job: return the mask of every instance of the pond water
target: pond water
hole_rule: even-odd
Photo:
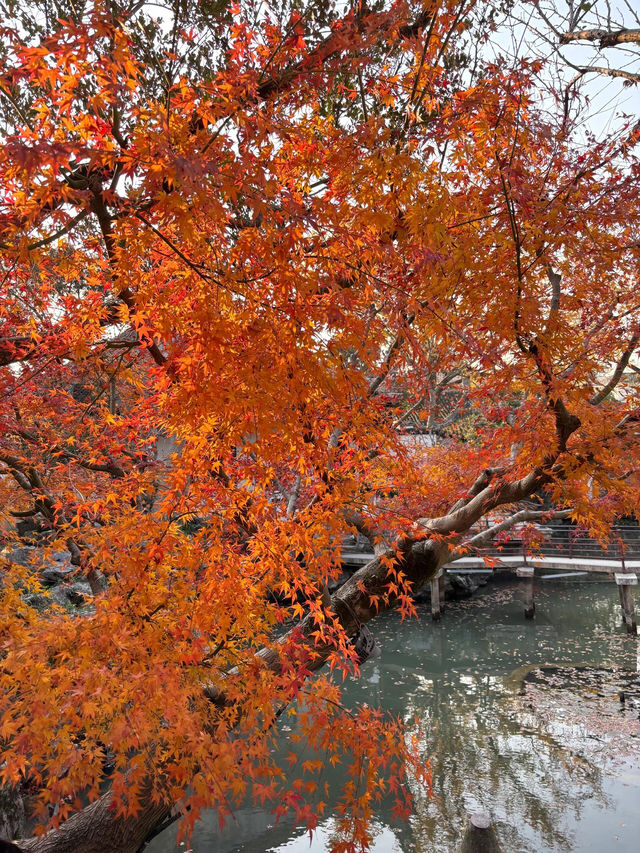
[[[516,581],[487,587],[468,601],[448,604],[442,622],[432,623],[426,607],[419,608],[419,618],[402,622],[395,612],[378,617],[370,626],[382,650],[381,658],[363,665],[361,677],[345,685],[344,704],[365,702],[385,708],[412,723],[417,714],[424,730],[423,752],[432,762],[433,796],[415,790],[414,813],[408,822],[392,819],[390,803],[376,814],[374,853],[456,853],[469,812],[486,811],[493,817],[505,853],[555,853],[559,851],[639,853],[640,844],[640,696],[636,674],[639,670],[639,638],[627,635],[621,625],[617,590],[614,583],[537,582],[535,621],[524,620],[521,588]],[[297,853],[326,851],[332,832],[332,819],[327,817],[313,837],[283,818],[276,824],[271,812],[249,806],[241,809],[221,832],[215,813],[204,814],[191,841],[192,853]],[[174,826],[150,842],[145,853],[173,853],[186,847],[177,844]],[[327,766],[324,772],[336,787],[342,780],[342,770]],[[290,749],[283,723],[283,748]],[[555,669],[529,670],[559,664]]]

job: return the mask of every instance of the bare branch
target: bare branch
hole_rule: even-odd
[[[347,524],[355,529],[369,540],[378,554],[379,550],[375,548],[375,541],[383,539],[383,531],[373,526],[371,520],[355,510],[349,509],[344,512],[344,518]]]
[[[571,513],[570,509],[556,511],[542,510],[538,511],[532,510],[522,510],[468,539],[461,548],[453,552],[449,562],[457,560],[465,556],[469,547],[478,548],[491,541],[498,533],[512,528],[515,524],[531,521],[560,519],[568,517]]]
[[[603,29],[587,29],[579,31],[568,32],[561,35],[560,40],[560,44],[567,44],[578,41],[584,41],[599,42],[600,48],[612,47],[620,44],[631,43],[640,44],[640,29],[621,29],[617,31],[611,31]]]
[[[464,497],[460,499],[453,505],[449,511],[450,514],[458,510],[467,504],[476,496],[487,487],[495,476],[503,474],[506,469],[499,467],[487,468],[482,471]]]
[[[624,71],[620,69],[612,68],[605,66],[590,66],[586,67],[572,66],[578,70],[581,75],[584,75],[588,73],[598,73],[613,77],[621,78],[635,84],[640,82],[640,74]]]
[[[66,225],[46,238],[44,238],[28,245],[27,250],[32,250],[44,247],[54,242],[68,233],[78,224],[82,221],[89,215],[89,211],[85,210],[81,210],[77,215],[70,219]]]
[[[547,266],[547,275],[552,288],[552,295],[549,313],[546,326],[546,331],[548,331],[552,321],[558,313],[560,305],[562,275],[555,272],[550,263]]]
[[[125,477],[125,471],[112,460],[105,456],[107,461],[103,463],[97,463],[85,460],[60,445],[55,445],[47,448],[44,452],[55,457],[60,460],[75,462],[85,469],[90,471],[108,473],[113,479],[121,479]],[[23,439],[33,444],[39,443],[38,437],[33,433],[23,429],[18,429],[17,434]]]
[[[589,401],[592,405],[599,405],[615,388],[618,384],[622,376],[637,345],[640,336],[636,334],[631,339],[630,343],[623,353],[617,364],[612,377],[602,389],[591,397]]]
[[[301,475],[299,473],[295,479],[292,490],[288,497],[286,513],[288,518],[292,517],[295,512],[298,500],[301,483]]]
[[[385,379],[388,375],[394,358],[402,343],[404,336],[400,330],[389,347],[383,361],[379,375],[371,382],[366,397],[371,398],[375,395]],[[405,319],[405,323],[407,327],[411,326],[416,316],[412,311]]]
[[[446,536],[466,531],[484,515],[499,506],[505,504],[516,503],[523,500],[550,481],[553,476],[551,465],[559,454],[559,450],[548,461],[548,466],[535,468],[519,480],[508,482],[500,481],[481,489],[482,475],[477,480],[473,488],[481,488],[476,495],[464,503],[459,502],[447,515],[434,519],[424,518],[417,521],[418,526],[438,536]]]
[[[103,238],[109,260],[115,275],[117,267],[117,255],[111,219],[100,192],[94,192],[91,207],[92,212],[96,215]],[[166,365],[167,359],[154,339],[144,346],[148,351],[157,365],[162,366]],[[135,310],[135,298],[133,292],[126,286],[118,289],[118,297],[127,307],[132,314]]]

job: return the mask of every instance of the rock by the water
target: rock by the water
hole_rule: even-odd
[[[54,603],[66,609],[70,606],[71,603],[64,588],[60,586],[56,586],[49,589],[48,599],[49,603]]]
[[[26,604],[41,611],[45,609],[51,601],[48,596],[38,593],[31,593],[24,595],[23,599]]]
[[[58,565],[48,567],[41,572],[41,580],[44,586],[53,586],[68,580],[69,573],[73,572],[73,567]]]
[[[8,562],[26,566],[30,564],[35,550],[34,547],[26,546],[4,549],[1,556]]]
[[[52,554],[52,560],[57,563],[71,564],[71,553],[66,550],[62,551],[57,551]]]
[[[15,525],[18,536],[27,543],[34,543],[40,540],[43,534],[45,534],[49,531],[49,527],[37,516],[18,520]]]
[[[81,606],[85,604],[93,597],[90,584],[87,582],[81,581],[77,581],[67,588],[65,590],[68,599],[74,606]]]
[[[469,577],[446,573],[445,576],[445,592],[444,596],[445,600],[459,600],[471,597],[478,588],[477,584],[473,581]],[[431,600],[431,593],[430,584],[426,583],[423,587],[416,592],[413,597],[415,602],[419,604],[428,604]]]
[[[455,599],[469,598],[478,588],[477,583],[467,576],[463,575],[447,574],[445,585],[445,596],[448,595]]]

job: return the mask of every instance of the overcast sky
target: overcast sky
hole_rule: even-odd
[[[574,42],[560,47],[558,35],[569,30],[600,29],[615,31],[625,28],[640,29],[640,0],[597,0],[591,3],[568,0],[519,0],[499,31],[492,46],[496,52],[503,50],[510,55],[530,56],[535,55],[544,57],[549,63],[543,79],[556,89],[566,86],[579,75],[576,68],[599,66],[640,74],[640,45],[631,44],[621,48],[600,49],[597,42]],[[600,73],[587,73],[574,86],[581,96],[581,116],[585,127],[598,137],[622,127],[628,115],[633,124],[640,119],[640,84],[628,85],[624,80]]]

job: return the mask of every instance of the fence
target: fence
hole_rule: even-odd
[[[608,542],[601,542],[589,536],[585,529],[572,525],[531,526],[523,531],[509,531],[508,535],[486,547],[477,550],[477,555],[495,557],[522,554],[526,560],[527,555],[596,560],[615,560],[621,562],[624,572],[626,560],[640,560],[640,527],[633,525],[624,525],[618,524],[611,529]]]

